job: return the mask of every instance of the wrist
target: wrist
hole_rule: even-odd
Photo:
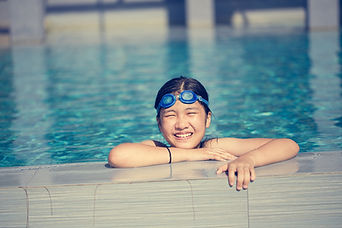
[[[197,149],[193,149],[193,153],[192,160],[198,161],[209,160],[211,159],[209,155],[208,148],[195,148]]]
[[[243,155],[239,158],[247,160],[248,162],[248,164],[249,162],[251,166],[254,167],[256,166],[256,162],[255,157],[251,154],[247,154]]]
[[[170,147],[171,157],[171,161],[172,163],[177,162],[190,161],[194,161],[195,154],[194,149],[188,149],[182,148]]]
[[[203,158],[203,154],[204,156],[205,152],[204,148],[196,148],[194,149],[184,149],[186,161],[195,161],[206,160],[204,159]]]

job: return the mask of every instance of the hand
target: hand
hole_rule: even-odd
[[[242,156],[229,163],[218,168],[217,173],[218,174],[229,171],[228,172],[228,181],[231,188],[234,184],[235,180],[235,175],[237,176],[236,179],[236,188],[239,192],[243,187],[243,189],[247,189],[250,182],[255,180],[255,172],[254,168],[255,164],[253,160],[250,158],[246,156]]]
[[[225,161],[234,160],[238,158],[225,150],[226,149],[220,148],[204,148],[205,150],[206,155],[208,156],[207,159],[221,161]]]

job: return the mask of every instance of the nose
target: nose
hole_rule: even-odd
[[[176,130],[182,130],[187,128],[188,126],[188,122],[186,118],[182,116],[181,116],[177,117],[177,118],[175,126]]]

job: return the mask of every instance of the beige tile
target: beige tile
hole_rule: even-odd
[[[44,187],[39,187],[41,188],[29,188],[27,189],[29,201],[29,220],[28,222],[31,227],[42,227],[47,224],[49,224],[49,221],[53,220],[54,212],[54,206],[52,197],[49,189]]]
[[[21,188],[10,188],[6,189],[0,189],[0,227],[26,227],[27,221],[27,203],[25,190]]]
[[[183,227],[193,227],[193,220],[194,214],[192,201],[191,190],[187,182],[183,181],[164,181],[160,182],[147,182],[127,184],[118,184],[100,185],[96,191],[95,222],[95,227],[108,227],[108,224],[114,224],[119,227],[173,227],[180,225]]]
[[[192,188],[195,214],[195,227],[240,227],[238,228],[248,227],[247,193],[247,191],[236,191],[235,187],[229,187],[228,182],[226,178],[222,178],[218,179],[196,180],[188,181]]]
[[[249,205],[250,227],[325,227],[339,227],[342,223],[342,196],[341,192],[342,184],[342,173],[327,173],[325,174],[297,175],[290,176],[261,178],[257,179],[255,183],[250,186],[249,191]]]
[[[51,185],[63,185],[68,184],[72,185],[81,184],[116,183],[127,183],[153,181],[178,180],[195,179],[205,179],[208,177],[217,177],[215,170],[223,162],[212,162],[205,161],[201,162],[190,162],[176,163],[171,166],[168,164],[136,168],[108,168],[105,163],[91,163],[73,164],[55,165],[39,167],[37,172],[29,183],[30,187],[35,187]]]
[[[96,185],[77,185],[75,186],[57,186],[34,188],[29,189],[29,200],[30,204],[29,221],[30,227],[90,227],[93,223],[93,218],[94,196]]]
[[[27,186],[31,179],[32,179],[39,168],[38,167],[30,168],[25,168],[16,167],[12,168],[0,168],[0,188],[17,187],[23,187]]]
[[[105,163],[84,163],[80,164],[72,164],[56,165],[46,166],[40,167],[33,179],[29,182],[29,186],[33,186],[37,187],[41,186],[58,185],[64,185],[91,184],[107,182],[111,182],[111,170],[105,167]]]

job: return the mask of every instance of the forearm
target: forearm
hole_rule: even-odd
[[[295,157],[299,150],[299,146],[293,141],[289,139],[274,139],[263,145],[258,148],[248,152],[242,155],[241,157],[249,158],[250,159],[254,162],[254,166],[257,167],[278,162],[286,160]]]
[[[112,149],[108,157],[108,163],[113,167],[135,167],[155,165],[162,164],[167,164],[170,160],[170,156],[167,148],[163,147],[158,147],[146,145],[139,143],[125,143],[119,145]],[[195,160],[197,149],[184,149],[171,147],[170,149],[172,162],[177,162]],[[198,160],[201,160],[199,156],[198,155]]]

